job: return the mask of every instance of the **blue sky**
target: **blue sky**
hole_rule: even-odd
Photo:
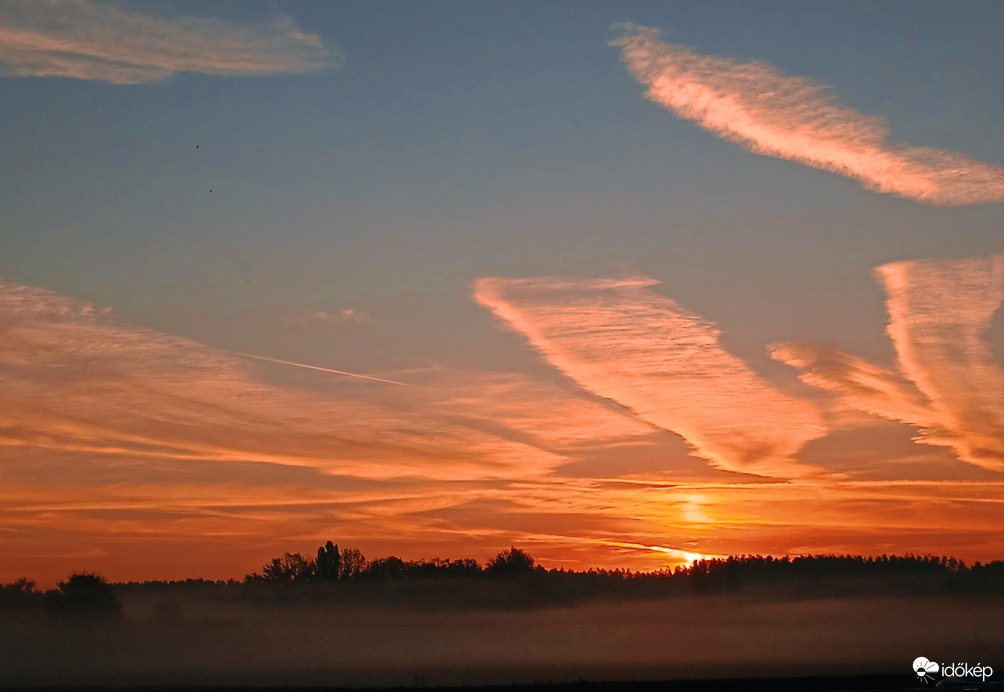
[[[823,86],[838,105],[884,119],[892,141],[949,152],[998,168],[1004,158],[1004,9],[1000,2],[617,2],[223,2],[11,3],[0,11],[0,24],[40,36],[86,30],[86,12],[109,6],[142,29],[183,26],[189,20],[201,27],[188,51],[212,53],[214,30],[224,46],[243,30],[266,38],[254,48],[285,68],[220,74],[220,55],[206,57],[198,69],[124,83],[96,78],[39,76],[18,71],[26,50],[13,33],[1,34],[0,278],[110,310],[107,323],[184,340],[218,355],[230,351],[405,381],[476,372],[540,382],[659,430],[643,468],[664,478],[655,458],[692,459],[734,472],[743,465],[701,455],[702,445],[644,409],[659,402],[627,403],[557,355],[550,312],[529,332],[474,295],[477,280],[571,276],[585,282],[606,277],[645,276],[659,282],[637,299],[654,310],[674,310],[663,298],[717,329],[720,347],[769,385],[833,418],[842,407],[820,402],[821,390],[767,350],[774,344],[812,341],[894,369],[899,351],[887,332],[890,296],[876,279],[876,268],[896,262],[965,260],[999,255],[1004,244],[1001,200],[944,207],[867,189],[855,180],[789,160],[754,153],[649,100],[613,45],[623,21],[663,30],[661,40],[702,56],[769,65],[778,73]],[[930,473],[911,468],[900,477],[951,475],[991,483],[1000,473],[956,459],[952,447],[912,444],[917,425],[875,421],[857,437],[828,421],[827,464],[844,454],[929,455]],[[335,396],[410,412],[418,426],[424,404],[332,375],[234,356],[244,376],[289,395]],[[333,528],[365,534],[340,515],[298,523],[297,540],[326,536]],[[572,560],[570,529],[557,544],[540,528],[524,537],[559,562]],[[996,364],[981,387],[1000,390],[1002,327],[999,307],[986,340]],[[620,473],[598,441],[589,458],[547,448],[610,478]],[[830,535],[809,546],[870,546],[860,535],[839,542]],[[47,356],[76,364],[71,336]],[[9,483],[26,483],[23,462],[8,460]],[[709,554],[746,546],[722,540],[697,546]],[[502,547],[519,537],[498,521],[491,526]],[[927,281],[950,281],[926,265],[908,270]],[[102,478],[100,454],[78,467]],[[795,549],[802,543],[764,540],[762,549]],[[11,365],[2,376],[22,385],[28,376]],[[845,439],[883,439],[862,452]],[[448,387],[440,401],[469,401]],[[425,492],[444,508],[442,488]],[[643,560],[616,551],[602,559]],[[867,477],[888,477],[875,461]],[[24,442],[46,460],[47,447]],[[679,530],[664,543],[678,549]],[[114,565],[114,549],[98,549]]]

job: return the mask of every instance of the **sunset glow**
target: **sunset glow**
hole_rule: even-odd
[[[705,12],[699,3],[170,3],[9,0],[0,4],[0,113],[6,145],[0,170],[0,584],[25,575],[48,588],[75,571],[96,571],[113,580],[240,578],[287,551],[311,555],[329,539],[373,557],[487,559],[514,545],[548,568],[664,570],[730,554],[950,555],[969,562],[1004,560],[1004,172],[1004,43],[998,3],[831,5],[817,16],[780,4]]]

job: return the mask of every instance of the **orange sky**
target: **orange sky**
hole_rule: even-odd
[[[1001,3],[831,3],[821,12],[797,2],[604,2],[359,3],[180,3],[4,0],[0,7],[0,478],[0,583],[25,576],[49,587],[75,571],[96,571],[111,579],[240,578],[287,551],[311,554],[328,539],[378,557],[487,559],[513,545],[550,567],[660,569],[699,557],[747,553],[945,554],[969,561],[1004,559],[1004,12]]]
[[[370,557],[487,557],[514,543],[550,566],[656,569],[695,557],[747,553],[936,553],[983,561],[1002,558],[1001,415],[1000,371],[980,338],[1001,299],[1001,257],[950,262],[901,263],[878,268],[891,306],[889,328],[900,362],[885,368],[813,345],[774,344],[773,357],[794,367],[804,380],[759,377],[721,346],[716,326],[658,294],[652,280],[484,279],[474,284],[473,297],[526,339],[564,378],[438,366],[374,374],[406,386],[333,374],[319,391],[275,383],[275,374],[293,363],[262,363],[184,339],[123,324],[106,310],[43,290],[7,283],[0,294],[5,339],[2,455],[5,481],[0,490],[0,579],[27,575],[49,585],[74,570],[98,570],[113,579],[238,578],[285,551],[311,552],[326,539],[359,548]]]

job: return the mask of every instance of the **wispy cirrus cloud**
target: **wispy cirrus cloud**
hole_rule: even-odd
[[[317,35],[300,31],[289,17],[281,14],[264,23],[241,25],[217,18],[171,14],[145,14],[114,3],[94,0],[10,0],[0,4],[0,74],[23,77],[63,77],[87,80],[101,80],[121,84],[136,84],[163,79],[181,71],[223,75],[263,75],[306,72],[327,68],[337,61],[337,55],[323,45]]]
[[[752,152],[794,161],[855,179],[866,188],[930,204],[951,206],[1001,201],[1004,197],[1004,168],[978,162],[956,153],[888,141],[888,130],[882,118],[866,115],[834,103],[823,87],[817,86],[802,78],[785,76],[765,63],[738,63],[728,59],[699,55],[680,46],[662,43],[658,29],[622,24],[623,35],[611,44],[622,48],[622,58],[635,78],[648,89],[646,96],[651,101]]]
[[[918,442],[953,448],[961,460],[992,470],[1004,470],[1004,372],[995,364],[989,347],[983,338],[1004,298],[1004,255],[995,257],[948,261],[906,261],[880,266],[876,272],[886,291],[889,314],[888,332],[896,349],[899,372],[894,372],[831,348],[810,344],[786,343],[772,347],[773,358],[797,368],[804,382],[839,393],[846,403],[879,416],[922,427]]]
[[[97,463],[128,463],[159,468],[203,462],[219,464],[252,463],[370,479],[409,478],[454,481],[538,477],[572,460],[587,459],[609,446],[658,445],[658,430],[626,412],[552,383],[535,381],[522,374],[433,366],[396,373],[364,374],[214,348],[198,342],[118,322],[109,310],[43,289],[0,281],[0,326],[4,347],[0,352],[0,455],[42,454],[52,460],[71,455]],[[331,383],[320,393],[263,383],[255,377],[256,360],[304,368]]]
[[[0,447],[74,453],[84,458],[148,460],[159,463],[175,461],[244,461],[320,469],[326,472],[375,478],[404,476],[447,479],[525,477],[543,473],[563,458],[498,434],[458,426],[432,433],[436,411],[398,409],[375,401],[344,383],[339,394],[325,396],[260,383],[253,378],[248,360],[191,340],[117,323],[112,315],[85,302],[28,286],[0,282],[0,327],[5,341],[0,355]],[[365,387],[386,387],[381,381]]]
[[[813,408],[777,393],[720,348],[713,325],[650,291],[651,281],[549,280],[488,284],[516,322],[561,353],[547,356],[608,402],[586,394],[575,384],[442,365],[375,373],[411,385],[404,387],[317,372],[329,385],[310,392],[259,381],[264,366],[194,341],[121,323],[110,311],[35,287],[0,282],[0,550],[0,581],[28,574],[52,585],[74,569],[98,569],[112,579],[239,577],[284,551],[309,551],[328,538],[362,549],[370,557],[395,554],[407,559],[440,556],[487,558],[508,545],[521,545],[550,566],[657,569],[699,554],[852,550],[881,545],[883,551],[955,552],[971,559],[996,559],[999,549],[999,486],[995,481],[842,482],[829,475],[784,481],[736,476],[687,457],[699,474],[661,457],[685,455],[685,446],[656,426],[685,430],[706,459],[717,453],[730,461],[717,466],[744,471],[792,471],[789,457],[803,440],[818,435]],[[618,458],[624,450],[650,448],[659,463],[629,469]],[[570,467],[597,454],[603,457],[598,465]],[[646,411],[644,421],[624,407]]]
[[[710,323],[649,289],[659,282],[646,278],[615,280],[593,280],[563,277],[534,279],[482,278],[474,286],[475,299],[524,335],[557,368],[595,394],[616,401],[650,423],[680,435],[703,457],[719,468],[775,476],[800,475],[808,469],[795,463],[793,455],[803,444],[823,434],[823,422],[812,405],[785,395],[772,387],[719,345],[717,329]]]
[[[124,578],[199,576],[204,565],[188,557],[194,549],[222,577],[244,574],[272,554],[332,536],[400,553],[402,537],[439,554],[469,555],[476,535],[484,557],[503,547],[512,535],[498,528],[452,528],[428,513],[461,507],[488,494],[511,498],[513,482],[541,481],[571,460],[586,458],[606,445],[658,444],[659,432],[646,422],[571,389],[513,373],[462,370],[443,365],[381,374],[410,384],[404,388],[326,373],[322,393],[263,383],[254,361],[191,340],[121,323],[111,311],[39,288],[0,281],[0,527],[0,551],[33,575],[54,581],[66,575],[69,546],[89,548],[88,564]],[[0,580],[13,576],[0,564]]]

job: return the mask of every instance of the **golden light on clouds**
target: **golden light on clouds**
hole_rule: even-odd
[[[810,471],[796,462],[795,454],[805,443],[824,434],[823,421],[812,405],[787,395],[755,375],[744,363],[724,350],[719,344],[717,327],[651,290],[657,282],[649,279],[598,280],[552,277],[540,279],[480,279],[475,286],[475,298],[528,339],[556,368],[598,396],[615,400],[648,422],[680,435],[694,447],[696,453],[721,468],[773,476],[798,476]]]
[[[886,290],[889,315],[888,333],[896,349],[899,372],[894,372],[831,348],[808,344],[781,344],[773,347],[773,357],[798,369],[804,382],[838,393],[849,405],[886,418],[912,424],[922,428],[916,442],[953,448],[960,460],[994,471],[1004,470],[1004,372],[995,364],[985,336],[994,315],[1004,301],[1004,256],[961,260],[897,262],[879,267],[876,273]]]
[[[78,570],[121,579],[240,578],[286,552],[311,553],[329,539],[373,558],[489,558],[514,545],[548,567],[658,570],[709,557],[748,553],[930,553],[984,561],[1004,558],[1004,380],[1000,308],[1004,302],[1001,11],[987,3],[914,3],[908,15],[876,5],[865,32],[858,11],[792,12],[782,3],[760,3],[757,13],[722,13],[703,3],[648,3],[645,20],[674,32],[617,24],[613,48],[604,35],[623,9],[604,3],[577,3],[574,22],[558,7],[543,8],[530,23],[520,3],[424,5],[387,13],[378,3],[103,0],[0,0],[0,130],[0,485],[0,584],[25,575],[48,588]]]
[[[0,353],[0,519],[1,579],[26,573],[54,582],[73,569],[98,567],[121,579],[241,576],[270,556],[332,539],[362,547],[370,555],[486,557],[518,543],[549,566],[654,569],[727,554],[856,551],[867,545],[885,552],[950,552],[988,559],[999,537],[999,481],[981,476],[932,480],[919,475],[923,457],[892,481],[887,467],[829,470],[814,446],[827,438],[817,406],[778,389],[720,346],[717,326],[654,292],[652,280],[482,279],[475,296],[558,368],[553,378],[439,365],[375,374],[409,384],[405,388],[317,371],[327,385],[315,391],[264,383],[250,361],[201,343],[122,323],[110,312],[76,299],[20,284],[0,283],[0,321],[5,347]],[[826,348],[791,345],[775,346],[774,355],[799,368],[806,383],[838,391],[846,405],[925,427],[924,441],[951,446],[976,474],[995,468],[991,436],[997,398],[988,387],[1000,378],[979,339],[999,297],[1000,258],[949,263],[902,263],[878,269],[890,295],[890,332],[905,365],[900,374]],[[952,295],[970,307],[953,309]]]
[[[948,151],[890,142],[885,121],[836,104],[827,91],[803,78],[786,76],[764,63],[739,63],[728,59],[700,55],[680,46],[663,43],[657,29],[628,24],[622,25],[623,35],[611,44],[622,48],[622,57],[632,75],[647,88],[647,99],[754,153],[789,160],[852,178],[868,189],[935,205],[953,206],[1001,201],[1004,197],[1004,169]]]
[[[197,72],[220,75],[263,75],[304,72],[327,68],[334,57],[322,44],[318,36],[300,31],[289,17],[281,15],[261,24],[243,26],[212,17],[143,14],[109,3],[86,0],[10,0],[0,5],[0,74],[23,77],[60,77],[87,80],[101,80],[119,84],[136,84],[164,79],[180,72]]]

